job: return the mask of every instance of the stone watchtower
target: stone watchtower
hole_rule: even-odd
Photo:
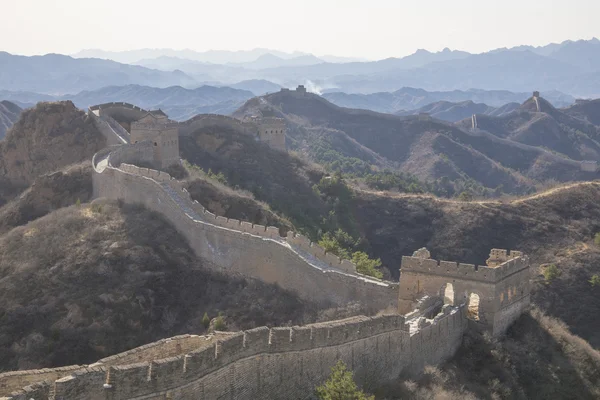
[[[427,249],[421,249],[409,257],[402,258],[399,292],[399,312],[405,314],[412,311],[417,301],[425,295],[442,297],[445,303],[454,305],[467,304],[468,314],[476,327],[490,331],[495,336],[502,334],[521,314],[530,303],[529,259],[520,252],[492,249],[486,266],[476,266],[472,264],[459,264],[455,262],[432,260]]]
[[[179,163],[179,144],[178,123],[169,120],[166,114],[160,110],[149,112],[139,120],[131,124],[131,143],[136,143],[146,141],[152,141],[154,148],[154,163],[156,167],[163,169],[171,165]]]
[[[281,118],[271,117],[263,117],[258,120],[258,136],[259,140],[266,143],[271,147],[282,151],[286,151],[286,127],[285,120]]]

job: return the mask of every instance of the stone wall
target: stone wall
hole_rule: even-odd
[[[88,114],[93,120],[96,127],[106,139],[107,145],[119,145],[127,143],[127,139],[116,132],[110,125],[107,121],[99,116],[90,109]]]
[[[411,333],[409,325],[403,316],[391,315],[370,318],[362,316],[344,320],[287,328],[261,328],[225,335],[210,345],[181,355],[134,364],[106,366],[98,363],[51,382],[38,385],[50,395],[38,391],[35,400],[58,399],[114,400],[127,399],[306,399],[313,397],[315,387],[324,381],[337,361],[342,360],[354,371],[356,382],[367,388],[396,379],[403,373],[412,376],[418,375],[425,365],[434,365],[451,358],[461,344],[463,334],[467,326],[464,307],[447,308],[432,320],[419,319],[418,330]],[[7,399],[15,400],[23,398],[25,391],[12,393]]]
[[[165,173],[124,164],[120,168],[108,167],[101,173],[93,173],[94,196],[122,200],[132,203],[139,203],[165,216],[187,240],[190,246],[199,257],[207,260],[225,274],[256,278],[268,283],[274,283],[297,294],[302,298],[328,305],[344,305],[351,301],[359,301],[374,311],[396,306],[397,284],[358,274],[352,262],[344,262],[303,238],[292,234],[287,238],[280,238],[277,228],[259,225],[218,217],[204,209],[199,203],[192,201],[190,195]],[[113,153],[109,156],[112,164]]]
[[[179,133],[182,135],[188,136],[196,130],[203,128],[212,126],[225,127],[241,134],[257,134],[257,127],[251,124],[246,124],[235,118],[216,114],[200,114],[186,121],[179,123]]]
[[[501,335],[506,329],[521,313],[530,303],[529,259],[518,252],[509,253],[518,256],[494,267],[482,266],[414,257],[402,257],[398,309],[400,313],[405,314],[413,309],[418,299],[426,295],[444,298],[449,296],[446,290],[450,286],[451,298],[447,300],[452,304],[469,304],[473,294],[477,295],[479,302],[476,308],[478,314],[476,319],[482,328],[490,330],[495,335]]]
[[[152,141],[144,141],[134,145],[130,144],[122,145],[110,152],[109,161],[112,166],[118,166],[125,162],[130,163],[134,163],[144,165],[154,165],[154,147]]]
[[[90,111],[96,111],[99,116],[105,115],[119,120],[136,121],[140,119],[148,113],[149,111],[128,103],[122,102],[111,102],[90,107]]]
[[[3,394],[8,394],[30,385],[44,381],[52,382],[73,372],[82,368],[83,366],[75,365],[72,366],[48,369],[15,371],[0,374],[0,400]]]

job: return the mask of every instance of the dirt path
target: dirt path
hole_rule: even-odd
[[[512,204],[517,204],[553,195],[559,192],[582,186],[595,186],[600,188],[600,181],[588,181],[586,182],[579,182],[554,188],[538,193],[509,201],[493,200],[460,201],[460,200],[442,198],[427,194],[419,194],[397,193],[381,191],[373,191],[355,188],[357,191],[382,197],[397,198],[418,198],[427,199],[440,202],[462,204],[478,204],[484,207],[487,205]]]

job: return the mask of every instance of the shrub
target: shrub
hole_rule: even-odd
[[[596,274],[594,274],[589,281],[591,285],[595,287],[596,286],[600,286],[600,275]]]
[[[201,322],[205,329],[207,329],[209,327],[210,323],[210,319],[207,313],[208,312],[205,312]]]
[[[543,272],[544,277],[547,283],[549,283],[560,276],[561,272],[555,264],[551,264],[545,268]]]
[[[78,197],[75,204],[78,208],[79,207],[81,206],[81,202],[79,198]]]
[[[362,391],[358,387],[354,381],[352,372],[347,370],[346,365],[341,361],[338,362],[331,370],[331,374],[328,380],[322,385],[316,388],[317,395],[320,400],[374,400],[374,396],[368,396]]]
[[[471,201],[473,198],[472,194],[468,192],[464,191],[463,192],[462,191],[458,197],[458,200],[463,201]]]
[[[215,321],[214,328],[217,331],[226,331],[227,329],[226,324],[223,317],[221,313],[219,313],[219,314]]]
[[[208,178],[215,180],[224,185],[227,185],[228,183],[227,179],[223,173],[224,172],[220,172],[216,174],[210,169],[209,169],[207,174]]]
[[[318,244],[325,249],[328,253],[332,253],[344,259],[350,259],[350,253],[354,248],[356,246],[357,242],[352,236],[340,229],[339,229],[334,233],[326,232],[319,241]]]
[[[90,209],[92,212],[97,213],[102,213],[103,209],[103,207],[101,204],[93,203],[95,204],[91,204]]]
[[[370,259],[366,253],[359,251],[354,253],[353,252],[352,261],[356,264],[357,272],[362,274],[372,276],[380,279],[383,277],[383,273],[376,268],[381,266],[381,259]]]
[[[598,232],[597,234],[596,232],[594,239],[594,243],[599,246],[600,246],[600,232]]]

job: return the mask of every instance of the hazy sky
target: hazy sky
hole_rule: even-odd
[[[474,52],[523,44],[541,45],[571,39],[587,39],[600,36],[600,0],[427,0],[302,0],[298,1],[272,0],[237,1],[229,0],[100,0],[96,1],[74,0],[1,0],[0,27],[0,50],[17,54],[74,53],[82,49],[97,48],[114,51],[143,48],[188,48],[200,51],[212,49],[245,50],[260,47],[289,51],[298,50],[322,55],[327,54],[364,57],[373,59],[407,55],[419,48],[437,51],[447,47]]]

